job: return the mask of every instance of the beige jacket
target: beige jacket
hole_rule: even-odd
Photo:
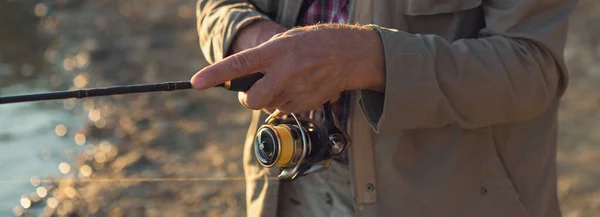
[[[561,216],[556,193],[556,162],[557,112],[560,98],[567,86],[568,78],[563,56],[569,14],[576,2],[571,0],[355,0],[351,21],[363,24],[373,24],[382,37],[386,66],[386,94],[362,91],[350,118],[350,134],[353,142],[350,156],[357,216],[435,217],[440,216],[475,217],[554,217]],[[257,19],[271,19],[288,27],[295,25],[301,0],[255,0],[250,2],[238,0],[201,0],[198,4],[198,28],[201,48],[210,63],[223,59],[237,30]],[[264,119],[264,114],[255,112],[247,141],[244,160],[247,179],[248,212],[260,216],[275,216],[279,182],[266,177],[276,177],[278,171],[264,169],[255,162],[250,147],[255,129]]]

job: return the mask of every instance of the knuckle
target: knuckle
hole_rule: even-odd
[[[248,71],[250,64],[249,58],[247,54],[243,53],[239,53],[235,55],[234,55],[230,62],[229,66],[230,68],[229,69],[230,71],[238,74],[242,74],[248,72]]]
[[[289,37],[291,36],[282,37],[285,35],[282,35],[274,40],[264,47],[269,50],[270,54],[271,55],[267,55],[263,58],[281,57],[283,55],[288,55],[291,49],[290,45],[294,44],[297,39],[294,37]]]

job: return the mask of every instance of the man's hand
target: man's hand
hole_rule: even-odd
[[[288,113],[304,112],[316,109],[323,103],[329,100],[334,99],[344,90],[368,89],[383,92],[385,84],[385,78],[383,50],[380,37],[378,33],[366,27],[335,24],[324,24],[293,29],[278,35],[256,47],[237,53],[199,71],[191,79],[194,89],[202,90],[235,78],[262,71],[266,76],[259,80],[246,92],[241,94],[240,101],[247,107],[253,109],[275,108]]]

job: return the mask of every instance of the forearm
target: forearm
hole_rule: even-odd
[[[559,0],[550,0],[533,4],[529,8],[521,7],[521,2],[516,0],[497,8],[488,8],[486,18],[488,27],[480,32],[480,38],[458,40],[450,43],[440,36],[412,34],[401,31],[374,26],[381,34],[385,57],[385,69],[386,73],[384,94],[361,90],[361,100],[365,114],[376,130],[396,130],[443,126],[449,124],[458,124],[465,128],[475,128],[505,123],[524,121],[541,115],[551,103],[556,102],[565,90],[568,77],[562,54],[566,32],[568,11],[572,8],[574,2]],[[552,20],[536,19],[541,14],[557,18]],[[504,14],[513,14],[512,20],[505,20]],[[528,13],[533,8],[537,9],[536,14]],[[538,8],[545,8],[545,12],[541,13]],[[506,8],[512,4],[515,8]]]
[[[450,44],[439,36],[423,35],[417,36],[409,34],[391,36],[389,34],[404,34],[400,33],[385,32],[385,34],[395,39],[387,39],[386,43],[398,43],[402,41],[402,51],[387,51],[387,57],[395,59],[386,63],[387,70],[385,100],[397,106],[393,109],[403,115],[397,123],[404,123],[404,128],[437,127],[452,123],[457,123],[466,128],[476,128],[489,125],[527,120],[543,113],[549,104],[559,96],[561,73],[565,73],[557,62],[557,58],[544,49],[526,40],[517,40],[498,36],[489,38],[460,40]]]

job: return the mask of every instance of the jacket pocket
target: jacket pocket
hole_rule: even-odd
[[[504,216],[523,217],[529,217],[530,215],[521,200],[518,192],[512,179],[511,179],[500,154],[497,148],[498,144],[495,142],[492,129],[487,128],[488,145],[486,151],[487,161],[484,163],[483,170],[484,177],[482,185],[482,196],[483,196],[482,200],[492,209],[489,211],[507,214]]]
[[[467,10],[475,8],[481,5],[482,0],[405,0],[405,14],[410,16],[427,15],[440,14],[449,13],[453,13]]]

